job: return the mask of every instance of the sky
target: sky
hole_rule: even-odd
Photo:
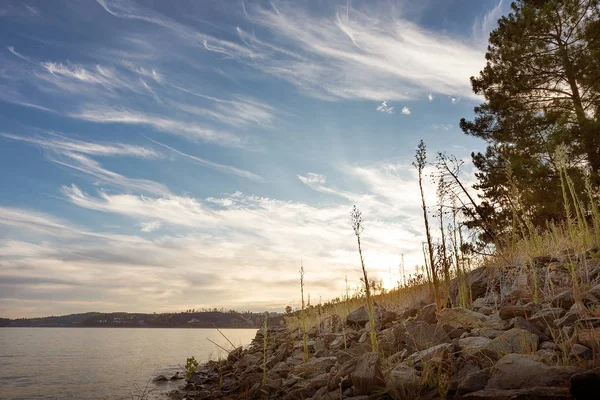
[[[305,289],[313,303],[343,295],[346,275],[352,291],[360,282],[360,260],[348,215],[355,203],[364,214],[363,247],[368,273],[389,288],[397,283],[403,253],[407,274],[422,260],[423,225],[416,171],[411,163],[420,138],[427,142],[430,161],[439,150],[466,160],[464,181],[471,181],[470,151],[483,149],[484,143],[464,135],[457,126],[461,117],[473,117],[473,107],[483,101],[472,93],[469,78],[483,69],[488,35],[509,4],[499,0],[345,1],[153,1],[106,0],[84,1],[2,1],[0,8],[0,316],[14,318],[96,311],[165,312],[207,307],[259,311],[282,311],[286,305],[299,306],[299,269],[302,261],[305,269]],[[427,182],[426,195],[431,206],[435,201],[435,187]]]

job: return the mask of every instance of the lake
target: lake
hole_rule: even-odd
[[[135,385],[143,389],[150,379],[160,374],[170,377],[177,371],[183,371],[186,359],[193,356],[200,362],[226,355],[224,351],[208,341],[207,338],[226,348],[232,348],[216,329],[120,328],[0,328],[0,399],[130,399],[137,394]],[[257,329],[221,329],[223,333],[236,345],[249,345],[256,333]],[[154,390],[148,398],[155,399],[165,398],[163,394],[183,384],[183,380],[161,384],[149,384],[148,388]]]

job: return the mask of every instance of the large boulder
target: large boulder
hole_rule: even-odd
[[[437,315],[438,323],[442,325],[447,325],[453,328],[464,328],[468,330],[476,328],[480,328],[484,326],[484,322],[489,318],[485,315],[462,307],[456,307],[454,308],[448,308],[440,310]]]
[[[421,378],[418,374],[416,370],[405,362],[398,364],[391,369],[386,376],[387,389],[394,393],[399,393],[408,395],[415,392],[418,388],[421,382]]]
[[[381,365],[380,354],[373,352],[362,354],[362,356],[358,359],[355,370],[351,374],[351,378],[354,388],[354,395],[365,395],[372,394],[378,388],[382,388],[385,384]]]

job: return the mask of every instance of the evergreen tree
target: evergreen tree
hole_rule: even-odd
[[[505,229],[509,225],[512,189],[517,188],[521,205],[527,209],[534,224],[543,225],[548,220],[557,220],[563,218],[558,173],[553,157],[556,147],[564,143],[570,147],[569,167],[576,181],[581,182],[581,170],[589,168],[593,171],[596,184],[600,184],[600,52],[600,15],[599,0],[518,0],[511,5],[512,12],[498,21],[498,28],[490,34],[486,66],[477,77],[471,77],[473,91],[485,97],[485,103],[475,108],[475,119],[471,121],[461,120],[460,126],[465,133],[485,140],[490,144],[486,152],[473,154],[473,162],[479,170],[477,187],[483,191],[486,201],[481,207],[495,217],[497,224]],[[509,164],[512,171],[512,188],[506,172]]]

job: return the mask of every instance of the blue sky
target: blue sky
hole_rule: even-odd
[[[297,306],[299,260],[304,259],[308,291],[313,299],[337,297],[344,291],[344,275],[354,287],[360,277],[354,237],[347,216],[355,203],[365,214],[364,248],[369,272],[390,287],[397,279],[401,254],[405,254],[408,272],[420,259],[420,244],[423,239],[416,174],[411,164],[415,148],[421,137],[428,145],[431,160],[436,151],[445,151],[468,160],[470,152],[484,145],[459,132],[458,119],[472,116],[472,108],[482,101],[471,93],[469,78],[483,67],[487,36],[509,4],[498,0],[396,1],[297,1],[244,1],[96,1],[11,1],[0,4],[0,316],[17,317],[89,311],[166,311],[206,307],[280,311],[287,305]],[[435,188],[426,188],[431,203]]]

